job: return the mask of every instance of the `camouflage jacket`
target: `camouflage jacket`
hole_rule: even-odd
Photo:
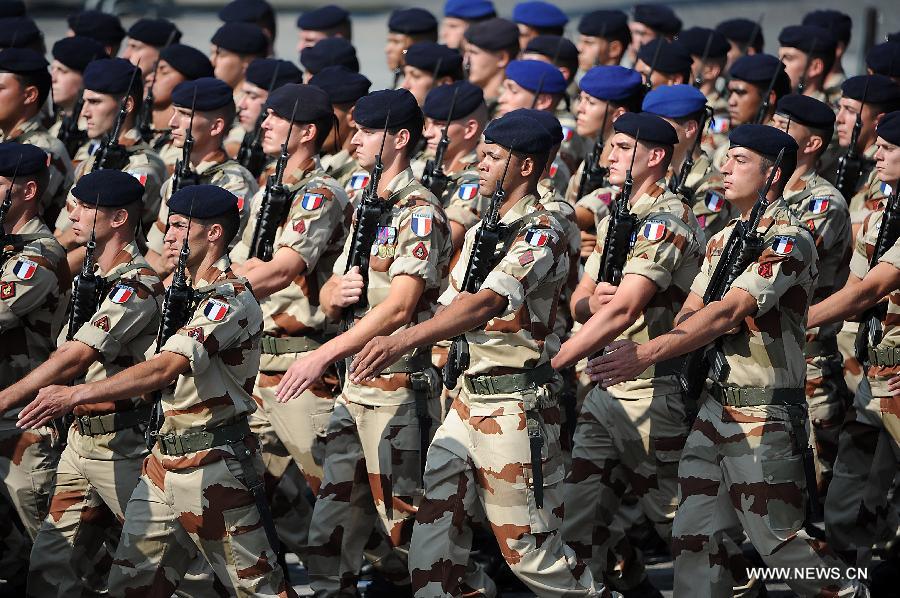
[[[364,178],[367,184],[368,178],[368,173],[363,170],[348,150],[343,149],[336,153],[327,155],[321,157],[321,165],[327,174],[338,181],[345,190],[349,197],[353,192],[363,189],[365,185],[360,186],[359,184]],[[351,187],[351,181],[356,173],[366,173],[363,177],[357,179],[355,187]]]
[[[724,194],[723,177],[713,166],[708,154],[702,153],[694,162],[693,168],[688,173],[686,185],[692,197],[688,198],[698,222],[704,230],[706,238],[710,238],[724,228],[729,221],[738,216],[737,212],[725,198]],[[676,173],[670,171],[669,177]]]
[[[853,225],[859,225],[866,219],[889,194],[890,185],[881,181],[875,168],[874,155],[878,148],[873,144],[862,154],[865,160],[859,182],[859,186],[856,192],[849,201],[850,218]]]

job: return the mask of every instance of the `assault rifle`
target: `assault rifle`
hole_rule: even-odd
[[[437,198],[441,198],[447,186],[449,179],[445,173],[443,167],[443,162],[446,151],[449,145],[449,137],[448,132],[453,115],[459,89],[459,85],[454,91],[451,101],[451,106],[436,149],[434,159],[427,161],[421,182],[423,186],[427,187]]]
[[[703,72],[707,63],[712,41],[714,34],[715,33],[711,31],[708,36],[707,40],[705,44],[698,69],[693,79],[693,86],[698,89],[702,88],[703,80]]]
[[[623,269],[626,261],[630,243],[638,223],[637,218],[630,210],[629,202],[633,191],[633,179],[632,172],[641,130],[637,129],[631,160],[622,189],[614,203],[608,224],[601,261],[599,280],[617,286],[621,281]]]
[[[859,109],[857,113],[847,151],[838,159],[838,168],[835,181],[835,185],[844,197],[850,198],[855,194],[863,168],[864,161],[857,146],[862,126],[862,112],[865,107],[870,78],[867,77]]]
[[[761,100],[761,103],[756,116],[755,124],[763,124],[770,106],[770,97],[773,90],[779,74],[782,73],[783,63],[779,63],[775,69],[773,75]]]
[[[153,107],[155,100],[153,90],[156,80],[158,67],[160,59],[158,55],[152,67],[151,81],[144,98],[138,120],[138,128],[141,139],[146,143],[150,143],[153,137],[156,132],[153,127]],[[174,28],[163,47],[164,49],[171,45],[177,32]]]
[[[119,138],[127,115],[127,102],[134,84],[136,75],[140,72],[140,68],[135,66],[128,86],[123,96],[113,129],[100,145],[95,154],[95,159],[90,172],[102,169],[122,170],[128,164],[128,154],[119,142]]]
[[[198,175],[192,170],[190,159],[194,144],[194,139],[192,133],[193,120],[195,112],[196,92],[196,87],[193,95],[189,125],[185,131],[185,138],[183,142],[182,153],[182,157],[176,164],[173,177],[171,193],[173,194],[182,188],[191,185],[195,185],[199,183]]]
[[[79,148],[85,144],[88,140],[87,132],[79,128],[78,123],[84,102],[83,95],[83,88],[79,93],[74,105],[71,113],[62,117],[59,131],[57,137],[64,145],[70,158],[74,158]]]
[[[669,190],[684,197],[689,205],[693,205],[694,195],[694,191],[687,186],[686,182],[687,178],[694,166],[694,154],[701,144],[706,123],[712,118],[712,108],[705,105],[704,114],[699,124],[698,131],[694,143],[682,163],[678,176],[670,178],[668,186]]]
[[[581,198],[604,185],[609,173],[608,168],[600,165],[600,161],[605,143],[604,132],[608,122],[609,107],[607,103],[604,113],[603,122],[596,139],[594,143],[584,159],[582,172],[579,183],[578,190],[578,194]]]
[[[261,140],[262,129],[261,126],[267,115],[265,110],[261,107],[260,112],[256,120],[253,130],[244,134],[241,144],[237,153],[236,160],[250,172],[254,178],[258,178],[264,169],[266,161],[266,156],[263,150]],[[280,63],[276,63],[268,89],[268,93],[271,93],[275,86],[280,66]]]
[[[95,233],[97,213],[99,209],[99,193],[98,195],[90,238],[86,245],[86,250],[81,269],[73,281],[72,293],[70,299],[68,325],[66,340],[72,340],[78,331],[96,312],[100,304],[104,290],[103,278],[96,274],[96,265],[94,261],[94,255],[96,248],[96,238]]]

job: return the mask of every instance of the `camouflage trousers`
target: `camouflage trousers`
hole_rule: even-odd
[[[855,344],[857,333],[859,326],[859,322],[845,322],[838,334],[837,340],[839,350],[844,359],[844,377],[848,388],[851,393],[855,393],[860,383],[865,376],[862,366],[855,356]]]
[[[564,510],[562,486],[564,473],[559,434],[560,415],[558,407],[550,403],[547,388],[540,387],[528,395],[474,395],[462,390],[436,433],[429,450],[425,475],[425,495],[417,514],[410,551],[409,565],[414,593],[420,597],[485,595],[494,591],[493,583],[467,567],[472,541],[471,519],[486,519],[510,568],[532,591],[541,596],[600,596],[588,566],[564,543],[561,531]],[[543,508],[536,505],[524,406],[525,400],[539,405],[540,428],[542,437]]]
[[[34,540],[43,520],[47,515],[54,482],[54,476],[61,452],[55,433],[48,427],[27,431],[16,429],[8,429],[4,424],[0,424],[0,471],[0,495],[13,506],[30,540]]]
[[[723,550],[728,544],[729,530],[741,527],[768,567],[828,569],[841,563],[824,542],[812,539],[804,530],[806,496],[804,470],[798,445],[806,446],[809,431],[805,428],[801,438],[796,438],[791,415],[805,420],[805,411],[794,413],[797,409],[779,405],[752,407],[726,407],[703,394],[699,413],[684,448],[678,472],[680,502],[673,526],[672,549],[675,569],[674,594],[678,596],[732,596],[733,588],[744,580],[735,580],[733,557]],[[787,580],[792,590],[801,595],[853,595],[854,582],[812,578]]]
[[[896,514],[888,501],[888,494],[896,476],[900,459],[900,397],[890,397],[887,392],[873,392],[873,385],[865,378],[860,385],[840,433],[838,453],[834,468],[834,475],[826,502],[825,517],[826,531],[832,546],[847,562],[861,566],[867,566],[871,559],[871,547],[878,541],[891,538],[897,528]]]
[[[646,576],[640,554],[625,537],[622,519],[618,516],[622,498],[629,490],[637,496],[641,509],[662,539],[669,541],[677,504],[677,472],[680,455],[689,431],[685,419],[683,402],[680,393],[636,399],[619,398],[596,386],[587,396],[578,417],[571,466],[564,488],[566,516],[563,526],[563,536],[579,557],[588,563],[595,578],[607,580],[614,589],[623,590],[634,587]]]
[[[837,454],[839,432],[848,408],[850,397],[843,375],[843,358],[839,353],[835,355],[811,357],[807,358],[805,391],[807,399],[812,442],[816,459],[816,479],[820,501],[824,501],[833,475],[833,467]]]
[[[175,591],[194,558],[200,555],[209,563],[219,578],[229,580],[237,596],[268,596],[293,597],[297,594],[286,583],[283,572],[277,564],[277,556],[267,539],[254,498],[242,479],[241,466],[235,458],[223,458],[186,469],[166,470],[154,453],[145,459],[140,479],[127,504],[124,522],[109,580],[109,596],[168,596]],[[253,459],[258,476],[262,473],[262,463],[257,455]]]

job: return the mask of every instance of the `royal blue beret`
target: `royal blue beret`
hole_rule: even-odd
[[[260,19],[270,18],[274,15],[273,10],[270,4],[264,0],[235,0],[225,5],[218,13],[219,19],[226,23],[231,22],[257,23]]]
[[[835,114],[831,107],[823,102],[812,97],[795,93],[787,95],[779,99],[776,108],[776,113],[788,117],[790,120],[809,127],[829,130],[833,128],[835,123]],[[826,142],[830,142],[829,138]]]
[[[457,81],[452,84],[437,86],[428,93],[422,109],[425,116],[440,122],[445,122],[459,119],[469,116],[478,108],[484,105],[484,96],[481,88],[466,81]]]
[[[511,21],[497,17],[471,24],[465,31],[464,36],[467,41],[473,45],[488,51],[497,51],[506,49],[519,44],[519,31],[517,25]]]
[[[197,79],[203,77],[212,77],[214,74],[214,69],[207,55],[197,49],[187,45],[181,44],[174,44],[164,48],[160,52],[160,60],[164,60],[173,68],[189,80]]]
[[[128,93],[130,82],[132,89],[143,86],[141,72],[135,74],[135,70],[140,70],[127,60],[122,58],[106,58],[92,61],[88,64],[83,73],[83,87],[96,92],[114,95]]]
[[[830,10],[819,10],[813,11],[804,16],[802,23],[804,25],[814,25],[830,31],[837,40],[848,44],[851,37],[852,29],[852,20],[850,16],[839,11]]]
[[[877,135],[894,145],[900,145],[900,111],[895,111],[887,114],[882,118],[876,127]]]
[[[564,37],[553,35],[540,35],[531,39],[523,52],[540,54],[549,58],[565,62],[577,61],[578,57],[578,50],[574,43]]]
[[[734,62],[730,70],[730,74],[731,78],[741,80],[760,85],[767,86],[777,70],[784,74],[784,65],[777,57],[766,54],[755,54],[753,55],[746,55],[739,58]]]
[[[293,115],[293,122],[307,123],[316,122],[333,115],[330,99],[326,91],[314,85],[292,83],[281,86],[270,93],[264,106],[264,110],[271,110],[280,117],[290,121]]]
[[[335,28],[349,22],[350,18],[350,13],[345,9],[335,5],[327,5],[302,13],[298,18],[296,23],[298,28],[305,30],[318,31],[323,31]]]
[[[836,48],[836,41],[834,37],[828,30],[812,25],[795,25],[783,28],[779,36],[779,44],[783,47],[795,48],[803,52],[826,55],[833,55]]]
[[[699,89],[687,84],[661,86],[647,93],[643,101],[642,110],[658,116],[676,119],[681,118],[701,112],[705,107],[708,100]]]
[[[309,84],[322,88],[328,95],[332,104],[353,104],[362,97],[369,93],[371,82],[367,77],[342,65],[327,66],[317,73],[309,80]]]
[[[243,55],[265,55],[268,47],[268,39],[262,29],[257,24],[242,22],[226,22],[216,32],[211,39],[211,43],[226,50]]]
[[[206,219],[227,215],[237,216],[239,214],[238,199],[233,193],[216,185],[204,184],[183,187],[172,195],[168,201],[168,209],[170,214],[177,214],[191,218]]]
[[[792,171],[796,162],[796,156],[798,149],[798,144],[789,134],[777,128],[768,125],[754,124],[745,124],[732,129],[729,134],[730,147],[745,147],[753,151],[774,159],[783,148],[785,152],[783,163],[786,169]]]
[[[413,124],[423,119],[422,112],[414,96],[406,89],[374,91],[358,100],[354,112],[354,119],[359,126],[370,129],[379,130],[384,129],[387,121],[389,131],[406,125]]]
[[[186,81],[179,84],[172,90],[172,103],[176,106],[184,108],[193,108],[198,111],[207,111],[216,110],[234,102],[232,90],[224,81],[213,77],[204,77],[194,80]]]
[[[38,73],[42,72],[47,73],[48,64],[45,58],[39,53],[33,50],[25,48],[8,48],[0,51],[0,72],[7,72],[19,74],[25,74]]]
[[[641,92],[643,82],[640,73],[631,69],[620,66],[599,65],[588,70],[579,82],[579,86],[581,90],[598,99],[621,102],[630,98]]]
[[[485,143],[496,144],[516,152],[534,155],[546,154],[557,143],[543,124],[526,113],[516,110],[490,122],[484,132]]]
[[[538,122],[547,132],[550,136],[553,145],[557,145],[563,142],[564,136],[563,130],[561,124],[556,116],[550,112],[526,108],[522,108],[511,111],[511,114],[519,114],[527,116]]]
[[[142,42],[158,48],[162,48],[168,44],[177,43],[180,41],[182,34],[175,24],[166,19],[157,19],[143,18],[134,23],[128,30],[128,37]]]
[[[436,18],[427,10],[420,8],[404,8],[393,11],[389,17],[388,26],[390,32],[411,35],[437,31],[438,24]]]
[[[95,10],[85,10],[69,16],[67,21],[70,29],[77,35],[90,37],[107,45],[118,45],[126,35],[118,17],[114,15]]]
[[[462,56],[459,51],[438,43],[427,41],[413,43],[407,50],[404,58],[405,64],[433,74],[436,77],[447,75],[453,76],[461,74],[462,64]]]
[[[641,4],[634,7],[633,17],[634,21],[639,22],[656,31],[668,35],[675,35],[681,30],[682,22],[676,15],[672,9],[667,6],[658,4]]]
[[[23,16],[26,14],[26,8],[24,2],[20,0],[6,0],[0,3],[0,18]]]
[[[636,56],[655,71],[666,73],[684,73],[690,71],[693,61],[690,51],[683,45],[677,41],[671,41],[658,37],[642,45]]]
[[[101,207],[119,207],[142,201],[144,190],[143,185],[132,175],[124,171],[113,169],[101,169],[86,174],[79,179],[71,190],[73,196],[84,203]]]
[[[559,8],[553,4],[539,0],[522,2],[515,5],[512,14],[512,21],[536,28],[550,28],[565,27],[569,20],[565,13]]]
[[[730,44],[725,36],[721,33],[712,29],[701,27],[693,27],[679,32],[677,40],[686,47],[692,56],[703,57],[705,52],[708,59],[717,59],[724,58],[730,49]]]
[[[300,55],[300,62],[307,71],[313,74],[318,73],[327,66],[342,65],[355,72],[359,72],[359,63],[355,48],[349,40],[339,37],[330,37],[319,40],[315,45],[304,48]]]
[[[537,60],[514,60],[507,65],[506,76],[526,90],[536,93],[559,94],[564,93],[567,85],[564,77],[557,67],[548,63]]]
[[[245,73],[246,81],[263,89],[270,91],[289,83],[300,83],[302,78],[302,72],[290,61],[273,58],[257,58],[250,62]]]
[[[67,67],[76,71],[83,72],[87,65],[93,60],[108,57],[105,47],[99,42],[90,38],[79,36],[63,37],[52,46],[52,57]]]
[[[723,21],[716,26],[716,31],[720,32],[729,40],[748,47],[757,47],[761,49],[764,45],[764,39],[762,30],[759,24],[751,20],[744,18],[736,18]]]
[[[24,16],[14,17],[0,18],[0,48],[23,48],[32,46],[40,41],[44,37],[34,21],[30,17]]]
[[[496,16],[496,12],[492,2],[489,0],[446,0],[444,7],[444,13],[446,17],[452,17],[467,20],[471,20],[488,18]]]
[[[661,117],[645,112],[640,113],[626,112],[614,121],[613,126],[615,132],[624,134],[647,143],[675,146],[678,142],[677,133],[671,125]]]
[[[890,78],[883,75],[876,74],[874,75],[860,75],[846,79],[842,85],[843,97],[862,101],[865,94],[865,104],[886,104],[890,105],[900,102],[900,86]]]
[[[617,10],[595,10],[584,15],[581,20],[578,27],[579,33],[586,36],[598,37],[608,39],[621,36],[627,33],[630,37],[630,31],[628,27],[628,20],[627,16],[623,11]]]
[[[15,142],[0,143],[0,175],[10,179],[14,176],[26,176],[40,173],[48,169],[49,163],[49,155],[37,146],[30,144],[22,144]]]
[[[889,41],[873,46],[866,56],[866,64],[874,73],[884,75],[890,77],[896,77],[900,76],[900,42],[893,42]]]

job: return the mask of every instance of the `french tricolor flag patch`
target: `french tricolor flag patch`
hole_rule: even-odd
[[[547,229],[531,229],[526,232],[525,239],[528,244],[534,247],[542,247],[555,240],[555,237],[551,231]]]
[[[369,181],[369,174],[364,172],[360,173],[354,173],[351,177],[348,185],[350,190],[358,190],[362,189],[366,187]]]
[[[564,138],[563,139],[564,142],[570,141],[573,137],[574,136],[574,132],[571,128],[564,126],[562,126],[562,130]]]
[[[13,272],[20,280],[30,280],[36,271],[38,266],[36,262],[25,259],[19,259],[13,268]]]
[[[827,210],[829,205],[829,201],[827,197],[815,197],[810,200],[809,207],[809,211],[815,214],[819,214],[823,213]]]
[[[128,171],[128,175],[129,174],[139,181],[142,186],[146,186],[147,178],[148,178],[147,174],[143,174],[138,172]]]
[[[325,199],[323,195],[319,193],[304,193],[301,202],[302,207],[307,210],[318,210],[323,204]]]
[[[789,236],[779,236],[774,237],[772,248],[775,253],[782,256],[790,254],[794,245],[794,238]]]
[[[642,232],[643,236],[648,240],[652,242],[658,241],[664,237],[666,232],[666,227],[664,222],[659,220],[650,220],[645,225]]]
[[[710,131],[715,134],[723,133],[728,131],[729,127],[729,123],[728,119],[722,118],[716,118],[711,120],[710,127]]]
[[[457,195],[460,199],[465,200],[471,200],[478,194],[479,184],[475,183],[467,183],[461,185],[458,190]]]
[[[225,318],[230,306],[226,303],[211,298],[204,309],[204,314],[209,321],[216,322],[220,322]]]
[[[555,160],[551,165],[548,173],[550,177],[551,177],[555,176],[558,170],[558,165]]]
[[[720,212],[724,206],[725,199],[721,194],[713,192],[707,193],[706,201],[706,205],[709,210],[715,213]]]
[[[122,285],[118,285],[110,292],[109,297],[112,302],[118,304],[124,304],[134,295],[134,289],[130,287]]]
[[[892,188],[890,184],[883,182],[881,184],[881,191],[884,195],[888,196],[892,194]]]
[[[421,237],[426,237],[431,233],[432,227],[432,217],[430,213],[428,214],[413,214],[411,221],[411,229],[416,236]]]

